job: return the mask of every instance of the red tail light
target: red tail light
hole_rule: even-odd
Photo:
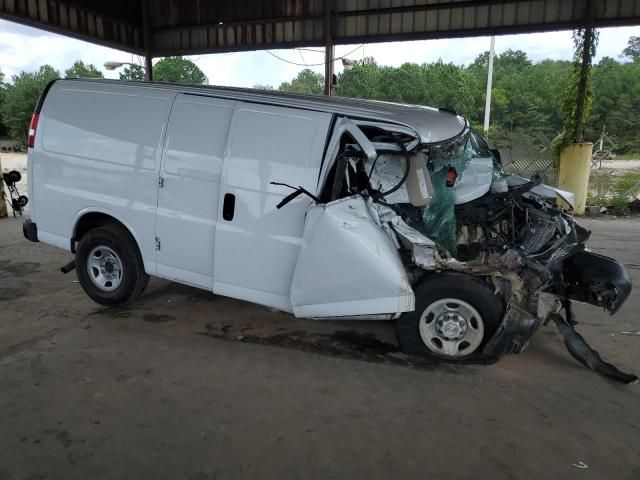
[[[28,148],[32,148],[34,147],[35,139],[36,132],[39,118],[39,112],[35,112],[32,117],[31,120],[28,135],[28,139],[27,144]]]

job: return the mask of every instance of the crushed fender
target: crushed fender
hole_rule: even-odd
[[[591,348],[583,337],[575,330],[574,323],[571,319],[565,319],[561,315],[556,313],[551,315],[550,319],[554,321],[560,333],[564,338],[566,347],[572,357],[589,369],[602,375],[622,382],[628,384],[638,382],[638,376],[622,372],[618,368],[602,359],[597,351]]]
[[[420,135],[405,126],[341,118],[328,147],[316,204],[307,211],[301,252],[292,283],[291,297],[294,314],[318,318],[393,315],[414,310],[413,287],[438,272],[457,272],[483,279],[505,307],[500,323],[473,353],[462,358],[446,358],[457,363],[490,363],[509,353],[524,353],[532,336],[542,324],[554,319],[572,355],[590,369],[627,383],[638,379],[603,361],[575,330],[569,300],[576,300],[603,307],[613,315],[631,294],[631,280],[622,263],[589,251],[585,245],[590,233],[578,225],[571,214],[573,194],[542,184],[539,174],[528,180],[503,172],[498,154],[467,124],[459,135],[441,143],[420,143]],[[301,288],[313,283],[314,289]],[[312,283],[311,278],[323,279]]]

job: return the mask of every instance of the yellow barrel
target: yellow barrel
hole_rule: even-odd
[[[575,205],[574,212],[578,215],[583,215],[585,211],[591,163],[593,144],[588,142],[571,144],[564,149],[560,155],[558,187],[561,189],[571,191],[575,197],[574,201]]]

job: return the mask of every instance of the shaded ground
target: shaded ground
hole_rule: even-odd
[[[551,325],[537,334],[529,351],[489,367],[433,365],[409,360],[398,352],[391,324],[382,322],[320,322],[297,320],[286,314],[155,279],[139,302],[128,308],[102,308],[91,302],[77,285],[74,273],[64,276],[57,269],[71,257],[51,247],[22,240],[20,219],[0,219],[0,479],[39,479],[134,478],[138,479],[305,478],[487,478],[640,479],[640,386],[621,386],[584,369],[569,356]],[[640,370],[639,295],[636,291],[617,315],[611,318],[595,308],[578,306],[579,331],[611,362],[636,373]],[[594,231],[592,248],[625,261],[637,286],[640,282],[640,223],[636,220],[584,220]],[[589,468],[576,468],[581,461]]]

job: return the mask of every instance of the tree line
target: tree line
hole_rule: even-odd
[[[62,77],[59,71],[49,65],[43,65],[35,72],[27,72],[23,71],[11,78],[11,82],[3,83],[4,75],[0,71],[0,137],[7,136],[18,141],[25,141],[31,117],[40,94],[46,85],[51,81]],[[154,80],[176,83],[203,84],[208,82],[206,75],[191,61],[178,56],[164,58],[153,65]],[[103,78],[103,73],[93,65],[78,60],[64,72],[64,78]],[[121,80],[145,80],[145,70],[141,65],[127,65],[119,74]]]
[[[340,73],[335,95],[450,108],[467,117],[476,128],[480,129],[483,117],[489,53],[485,51],[467,66],[440,61],[420,64],[406,63],[399,67],[381,66],[372,58],[356,61],[353,68]],[[572,69],[571,61],[545,60],[533,63],[524,51],[509,50],[495,57],[492,96],[490,139],[513,132],[523,133],[535,138],[552,139],[563,129],[563,104]],[[616,152],[640,152],[640,72],[640,37],[631,37],[619,60],[607,56],[593,67],[591,74],[593,97],[586,133],[586,140],[597,141],[604,127],[617,146]],[[62,76],[51,65],[43,65],[37,72],[21,72],[5,84],[0,71],[0,135],[24,141],[31,115],[41,91],[48,82]],[[192,62],[181,57],[169,57],[154,64],[154,79],[169,82],[199,84],[208,83],[205,74]],[[320,74],[306,68],[291,80],[278,86],[279,91],[317,94],[323,94],[324,77]],[[102,72],[93,65],[77,61],[63,73],[65,77],[103,77]],[[133,65],[124,68],[120,75],[121,79],[144,80],[144,67]],[[256,84],[257,88],[274,88]]]
[[[484,52],[466,67],[440,61],[420,64],[406,63],[399,67],[381,66],[372,57],[357,61],[352,68],[339,74],[335,95],[450,108],[468,118],[477,129],[481,129],[484,115],[489,52]],[[564,121],[563,106],[572,71],[572,61],[545,60],[533,63],[524,51],[508,50],[494,58],[490,137],[498,138],[502,135],[514,132],[526,134],[534,138],[552,139],[562,130]],[[592,103],[585,136],[587,140],[595,142],[604,128],[617,146],[616,152],[640,152],[640,37],[631,37],[619,60],[605,56],[593,68],[591,73]],[[292,80],[281,84],[279,90],[287,92],[322,94],[324,89],[324,76],[306,68]]]

